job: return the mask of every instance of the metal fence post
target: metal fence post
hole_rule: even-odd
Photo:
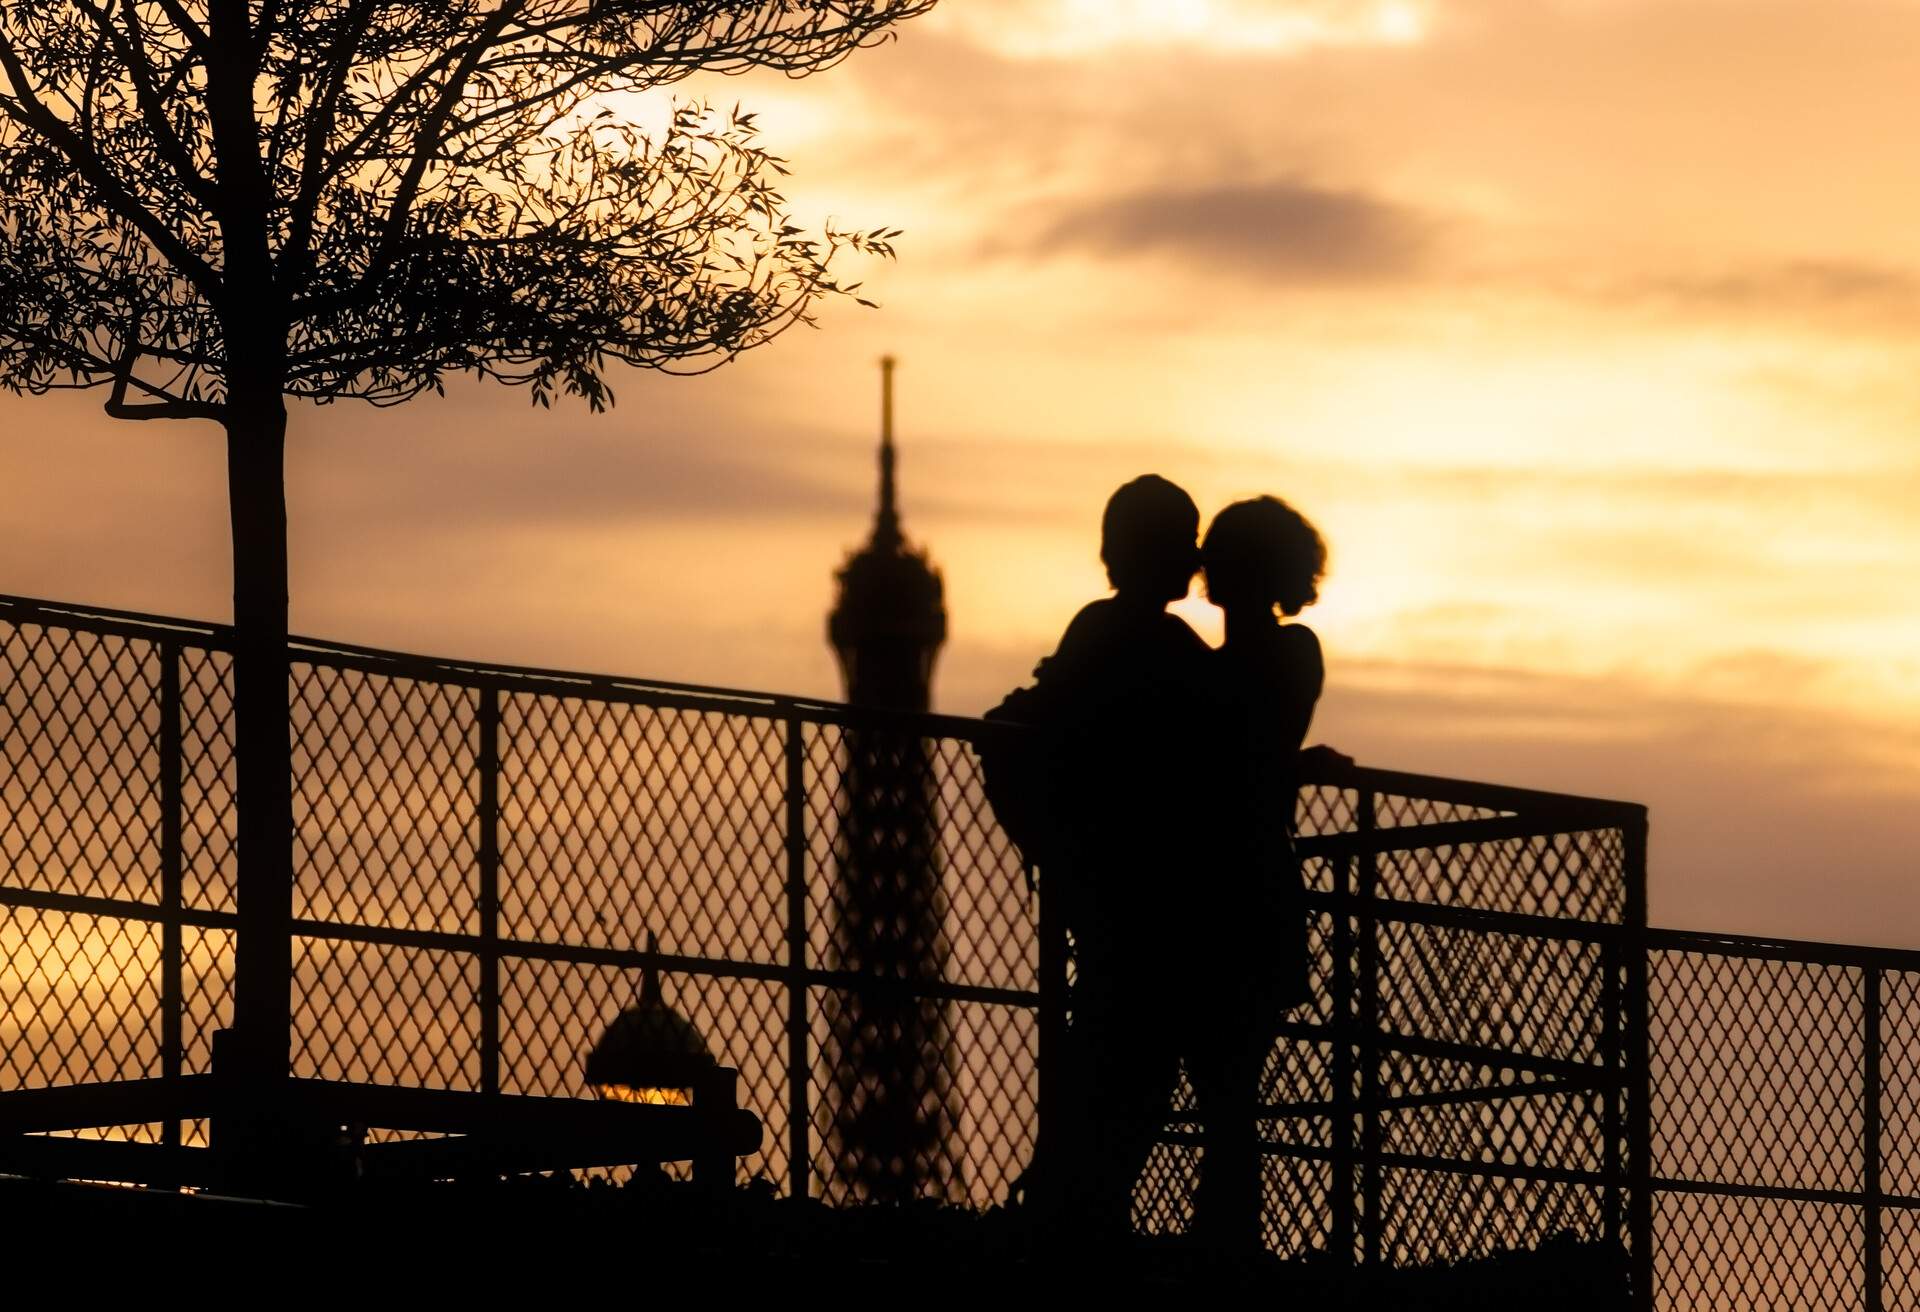
[[[1627,1173],[1628,1103],[1640,1097],[1629,1086],[1626,1009],[1635,1002],[1627,991],[1628,962],[1632,953],[1645,953],[1645,945],[1632,930],[1631,857],[1623,851],[1621,924],[1618,932],[1601,942],[1602,1061],[1607,1076],[1614,1082],[1604,1090],[1602,1129],[1602,1175],[1605,1181],[1602,1236],[1605,1241],[1622,1245],[1623,1255],[1632,1260],[1626,1249],[1629,1196]]]
[[[1352,1266],[1356,1254],[1355,1045],[1358,1039],[1353,974],[1355,895],[1360,856],[1357,852],[1329,863],[1335,884],[1330,947],[1332,1125],[1330,1129],[1332,1179],[1330,1184],[1331,1224],[1330,1244],[1340,1266]]]
[[[1642,1312],[1651,1312],[1654,1306],[1654,1282],[1651,1115],[1652,1081],[1651,1054],[1650,946],[1646,936],[1647,919],[1646,882],[1647,822],[1644,809],[1622,826],[1626,904],[1623,913],[1626,1025],[1625,1042],[1629,1196],[1628,1218],[1630,1306]]]
[[[1038,897],[1038,1032],[1036,1118],[1033,1155],[1028,1169],[1038,1162],[1039,1174],[1062,1169],[1059,1129],[1064,1119],[1074,1113],[1068,1098],[1067,1065],[1069,1058],[1067,1026],[1068,995],[1067,988],[1068,943],[1057,896]],[[1049,1191],[1049,1202],[1059,1196],[1057,1191]]]
[[[484,686],[477,689],[478,854],[479,878],[477,905],[479,924],[480,1092],[496,1095],[500,1089],[501,1059],[499,919],[500,817],[499,780],[500,689]]]
[[[172,1086],[181,1078],[183,1063],[183,844],[182,835],[184,799],[180,672],[181,650],[177,643],[165,642],[156,647],[160,664],[157,700],[159,719],[158,753],[160,822],[161,980],[161,1078]],[[170,1118],[162,1126],[162,1143],[177,1148],[182,1137],[180,1120]]]
[[[1622,1244],[1626,1200],[1623,1147],[1626,1131],[1624,1102],[1627,1097],[1623,1026],[1625,953],[1624,935],[1609,937],[1600,946],[1601,981],[1600,1004],[1602,1011],[1601,1057],[1606,1077],[1614,1082],[1602,1091],[1602,1174],[1603,1178],[1602,1239],[1613,1244]]]
[[[810,1195],[811,1166],[810,1101],[811,1058],[806,973],[808,953],[805,784],[803,721],[792,713],[785,719],[785,797],[787,928],[789,1128],[789,1194],[797,1200]]]
[[[1356,829],[1361,837],[1360,850],[1356,853],[1358,962],[1356,1037],[1358,1041],[1360,1096],[1360,1140],[1362,1262],[1372,1267],[1381,1260],[1381,1130],[1378,1107],[1380,1095],[1379,1051],[1375,1040],[1379,1029],[1378,924],[1376,913],[1378,854],[1371,849],[1376,826],[1375,794],[1364,788],[1358,795]]]
[[[1881,1108],[1882,1084],[1881,1057],[1882,973],[1878,966],[1866,965],[1861,972],[1862,1000],[1862,1184],[1863,1192],[1865,1309],[1869,1312],[1883,1312],[1883,1264],[1882,1119]]]

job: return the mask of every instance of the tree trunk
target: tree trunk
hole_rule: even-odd
[[[237,774],[238,910],[234,1019],[238,1042],[228,1045],[243,1079],[283,1078],[288,1070],[293,837],[286,649],[288,594],[284,482],[286,322],[283,290],[277,287],[270,245],[271,184],[259,149],[258,47],[249,0],[212,0],[208,7],[207,105],[215,155],[225,290],[221,312],[226,384],[225,408],[235,591],[234,741]]]
[[[288,599],[284,456],[286,412],[277,388],[233,394],[226,423],[233,553],[235,646],[233,719],[237,782],[237,933],[234,1019],[239,1041],[235,1055],[244,1079],[269,1080],[285,1076],[288,1070],[292,888],[292,789],[287,655]]]

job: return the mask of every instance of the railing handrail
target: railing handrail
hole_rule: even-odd
[[[231,625],[110,608],[59,602],[0,593],[0,616],[22,616],[28,622],[57,625],[82,627],[160,641],[191,638],[221,649],[230,647]]]
[[[1650,928],[1644,931],[1647,949],[1681,951],[1705,955],[1920,972],[1920,949],[1913,949],[1666,928]]]

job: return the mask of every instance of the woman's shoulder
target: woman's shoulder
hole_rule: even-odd
[[[1285,661],[1291,664],[1306,664],[1319,665],[1322,660],[1321,647],[1318,637],[1310,627],[1295,622],[1275,625],[1261,632],[1261,645],[1267,658]]]
[[[1305,624],[1289,623],[1276,626],[1276,633],[1285,650],[1300,657],[1309,657],[1317,663],[1321,658],[1321,644],[1315,631]]]

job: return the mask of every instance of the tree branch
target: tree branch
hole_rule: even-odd
[[[224,290],[219,273],[120,184],[96,152],[79,138],[40,101],[11,41],[0,31],[0,71],[4,71],[14,92],[10,100],[0,100],[0,105],[14,121],[42,136],[73,165],[112,212],[138,229],[200,294],[216,304]]]
[[[310,108],[305,126],[300,185],[291,208],[290,232],[283,260],[289,287],[301,286],[312,267],[312,246],[314,227],[325,170],[325,146],[334,124],[338,101],[352,69],[354,54],[379,5],[379,0],[356,0],[334,46],[329,52],[325,81]]]
[[[185,146],[166,119],[164,104],[151,75],[153,70],[146,58],[136,0],[120,0],[128,31],[122,32],[110,15],[87,0],[77,0],[91,14],[127,68],[148,131],[161,155],[190,193],[203,204],[212,205],[216,192],[213,182],[195,167]]]
[[[112,388],[103,409],[111,418],[139,420],[172,419],[223,419],[226,407],[212,403],[176,396],[135,376],[134,369],[141,354],[138,307],[130,312],[124,347],[114,369]],[[125,400],[129,385],[158,400],[142,403],[129,403]]]
[[[525,0],[509,0],[497,10],[481,33],[473,38],[441,88],[436,102],[415,132],[412,154],[388,207],[381,233],[363,273],[344,294],[349,301],[366,289],[376,287],[390,268],[426,169],[442,148],[445,128],[472,74],[493,42],[524,5]]]

